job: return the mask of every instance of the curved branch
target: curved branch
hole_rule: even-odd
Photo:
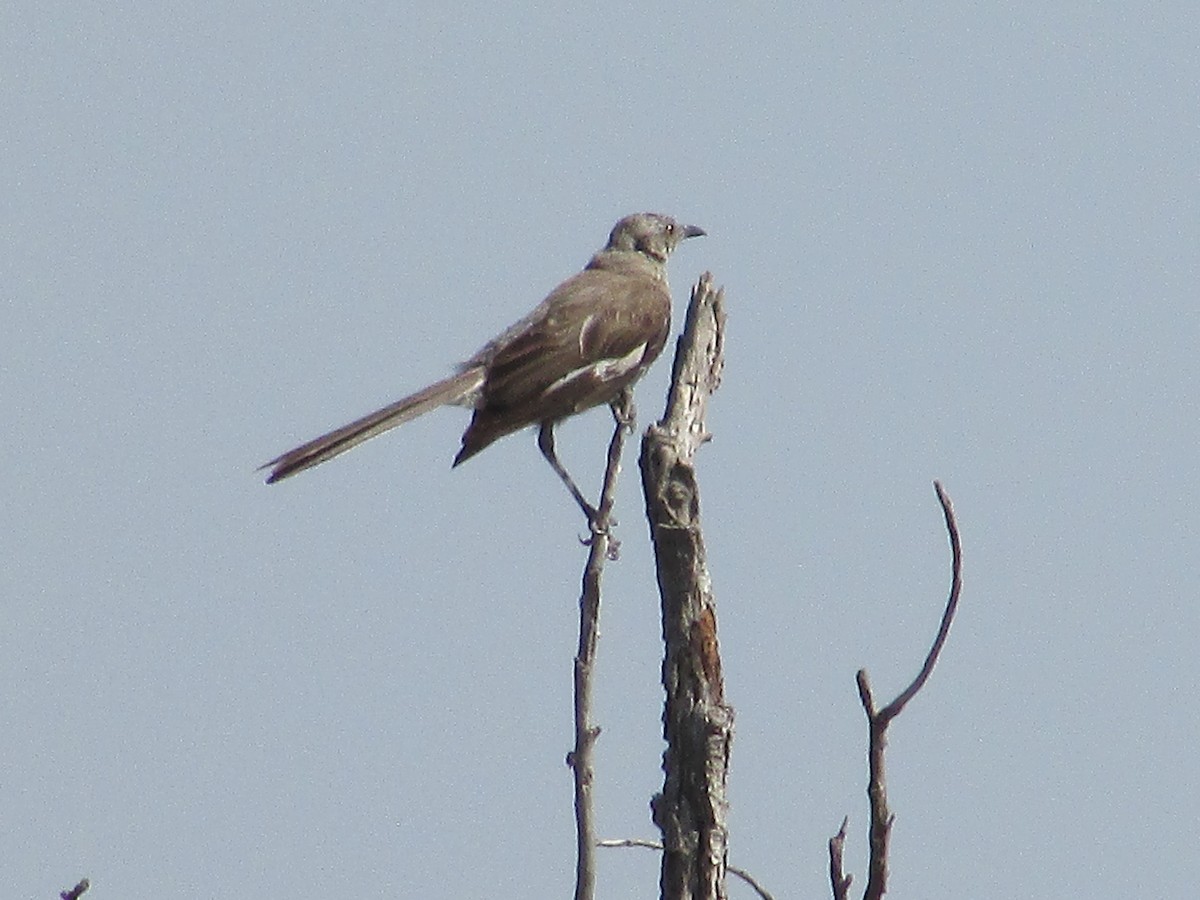
[[[929,678],[944,646],[956,611],[962,586],[962,554],[961,541],[951,500],[939,481],[934,481],[934,487],[943,511],[952,551],[952,579],[949,597],[943,615],[937,636],[925,660],[921,670],[910,686],[878,714],[887,721],[893,719],[921,689]]]
[[[937,635],[917,677],[905,690],[883,709],[877,709],[866,669],[859,670],[856,679],[859,697],[869,722],[869,747],[868,756],[869,774],[868,793],[870,804],[869,845],[870,849],[868,882],[864,892],[864,900],[880,900],[886,891],[890,834],[894,819],[887,802],[885,764],[886,731],[890,723],[926,684],[945,644],[957,609],[962,586],[962,552],[960,536],[951,500],[939,481],[934,481],[934,487],[943,511],[952,551],[952,569],[951,588]],[[844,876],[841,866],[841,853],[844,843],[846,822],[829,844],[831,880],[835,900],[845,900],[851,877]]]

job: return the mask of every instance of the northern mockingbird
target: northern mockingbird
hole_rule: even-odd
[[[593,524],[598,514],[581,493],[555,455],[553,428],[557,422],[593,407],[614,402],[661,354],[670,330],[671,300],[666,274],[667,257],[683,239],[706,234],[703,230],[651,212],[627,216],[616,223],[606,244],[581,271],[555,288],[532,312],[496,337],[460,366],[456,374],[285,453],[261,467],[271,469],[266,483],[272,483],[332,458],[373,437],[442,405],[453,404],[472,407],[474,412],[453,465],[459,465],[500,438],[531,425],[539,425],[538,447]]]

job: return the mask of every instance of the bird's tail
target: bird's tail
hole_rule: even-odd
[[[440,406],[466,402],[481,389],[484,378],[484,368],[477,366],[458,373],[287,452],[263,465],[260,469],[271,469],[266,481],[270,484],[337,456],[365,441]]]

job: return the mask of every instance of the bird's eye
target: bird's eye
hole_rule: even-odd
[[[677,226],[673,223],[669,223],[666,227],[666,231],[669,235],[674,234]]]

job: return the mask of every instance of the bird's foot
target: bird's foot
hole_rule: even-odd
[[[599,510],[589,504],[581,504],[587,520],[590,532],[589,537],[580,537],[580,543],[585,546],[592,546],[598,538],[602,538],[607,542],[606,555],[610,561],[616,561],[619,556],[620,542],[613,534],[613,530],[619,523],[611,516],[611,512]]]
[[[615,422],[631,433],[636,423],[636,408],[632,399],[632,393],[626,388],[611,404],[610,408]]]

